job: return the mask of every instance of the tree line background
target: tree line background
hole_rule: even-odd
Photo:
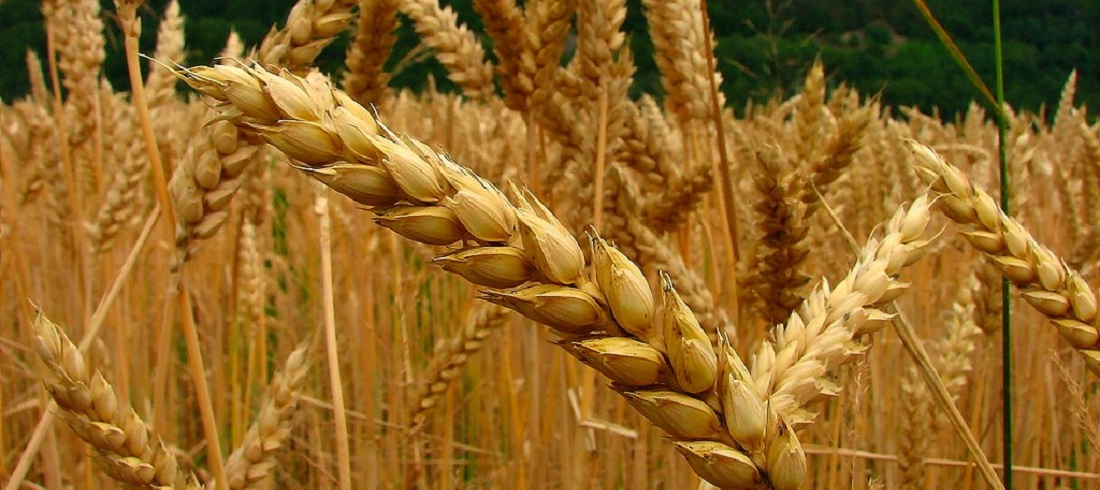
[[[803,0],[770,0],[736,1],[709,0],[709,10],[717,39],[716,58],[725,80],[723,88],[731,105],[739,110],[748,103],[795,92],[811,61],[820,56],[833,86],[843,82],[867,94],[880,93],[886,105],[915,106],[926,112],[936,110],[951,118],[979,96],[910,1],[854,0],[843,2]],[[1079,70],[1078,102],[1095,107],[1100,100],[1099,63],[1093,55],[1100,47],[1100,0],[1001,0],[1007,101],[1015,107],[1035,111],[1055,103],[1071,69]],[[294,0],[182,0],[189,64],[206,63],[222,49],[230,29],[236,30],[249,45],[257,44],[271,26],[284,20]],[[24,58],[27,49],[45,52],[44,25],[37,0],[0,0],[0,95],[6,102],[24,95],[28,89]],[[992,14],[990,2],[927,1],[928,5],[990,87],[993,80]],[[398,32],[398,42],[386,68],[395,74],[390,85],[419,91],[432,82],[439,90],[453,90],[441,65],[417,49],[418,39],[406,18]],[[639,0],[628,0],[628,15],[625,24],[638,68],[633,92],[660,95],[661,85]],[[121,36],[114,21],[112,0],[103,0],[108,55],[103,72],[115,87],[127,88]],[[142,51],[150,54],[154,50],[157,22],[167,0],[149,0],[143,7]],[[348,39],[347,32],[322,53],[317,65],[328,73],[339,76]],[[483,32],[470,0],[446,1],[472,29]],[[493,41],[485,35],[487,51]]]

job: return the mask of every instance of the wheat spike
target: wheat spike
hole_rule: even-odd
[[[400,0],[360,0],[354,40],[349,46],[346,58],[347,71],[342,82],[343,89],[355,100],[364,105],[374,104],[378,105],[386,94],[389,75],[384,69],[384,65],[389,57],[396,38],[393,33],[399,22],[397,15],[401,3]]]
[[[275,466],[274,454],[289,438],[292,425],[292,418],[296,410],[302,386],[309,368],[309,345],[303,344],[290,353],[281,372],[277,372],[269,385],[267,398],[245,436],[241,445],[230,454],[227,460],[226,469],[229,487],[235,490],[251,488],[271,473]]]
[[[858,261],[844,278],[831,288],[826,280],[811,293],[785,324],[774,331],[775,343],[764,343],[757,350],[751,367],[756,390],[778,412],[787,416],[793,423],[808,422],[816,415],[805,406],[826,396],[834,396],[840,388],[824,378],[825,373],[863,353],[868,347],[859,338],[882,329],[893,316],[876,308],[891,301],[907,289],[908,284],[897,279],[901,269],[919,259],[923,254],[928,242],[922,237],[930,219],[930,201],[923,195],[907,207],[900,208],[885,225],[882,238],[869,240],[862,250]]]
[[[517,6],[515,0],[475,0],[473,6],[484,22],[486,31],[493,39],[493,50],[498,62],[495,68],[505,95],[504,100],[508,107],[521,112],[526,110],[527,101],[534,88],[533,71],[533,57],[527,55],[526,25],[523,11]]]
[[[178,0],[173,0],[166,6],[157,34],[157,43],[154,58],[159,63],[150,63],[150,71],[145,82],[146,96],[152,110],[167,104],[175,99],[175,89],[178,79],[169,67],[183,62],[185,57],[185,44],[183,27],[184,21],[181,15]]]
[[[418,382],[410,405],[413,411],[410,417],[415,432],[423,432],[431,422],[431,414],[437,407],[439,399],[460,376],[463,369],[474,355],[482,348],[484,341],[505,323],[507,310],[480,302],[472,308],[463,326],[454,336],[439,343],[432,353],[432,359],[426,371]]]
[[[98,370],[92,372],[81,353],[60,328],[39,312],[34,322],[35,346],[49,373],[45,380],[46,387],[58,405],[62,416],[77,435],[96,451],[94,458],[100,469],[112,478],[125,484],[146,488],[152,488],[185,484],[185,478],[179,473],[177,460],[150,427],[146,425],[129,404],[118,399],[113,389]]]
[[[356,0],[300,0],[292,7],[287,19],[286,26],[281,30],[272,29],[261,43],[258,54],[260,62],[270,69],[281,67],[297,72],[305,71],[321,51],[346,29],[354,15],[350,12],[357,4]]]
[[[473,33],[463,25],[459,24],[457,16],[450,7],[440,7],[438,0],[409,0],[404,2],[402,11],[413,19],[417,33],[421,36],[422,42],[435,51],[436,58],[447,68],[451,78],[470,97],[483,98],[489,95],[493,89],[492,67],[485,59],[484,49]]]
[[[930,148],[908,139],[907,145],[912,152],[917,173],[934,191],[945,194],[938,200],[939,208],[948,218],[965,227],[964,235],[972,246],[988,256],[1006,278],[1019,288],[1025,301],[1047,316],[1066,341],[1083,356],[1090,371],[1100,377],[1100,334],[1097,330],[1097,303],[1095,293],[1078,272],[1067,265],[1052,252],[1038,243],[1019,222],[1001,212],[993,198],[970,182],[962,171],[949,164],[938,154]]]

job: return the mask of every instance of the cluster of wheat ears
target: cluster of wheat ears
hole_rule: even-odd
[[[174,0],[163,13],[153,62],[140,69],[138,0],[116,0],[116,12],[102,12],[96,0],[43,0],[49,52],[26,54],[33,91],[22,100],[0,105],[0,468],[7,489],[132,487],[281,488],[690,488],[999,487],[1001,397],[1015,399],[1015,471],[1022,486],[1083,488],[1100,480],[1096,381],[1100,369],[1095,282],[1100,249],[1100,127],[1073,103],[1073,74],[1053,114],[1012,114],[1007,142],[1013,218],[982,189],[994,187],[997,129],[978,105],[952,123],[909,109],[893,110],[840,84],[828,90],[823,66],[811,66],[800,94],[733,114],[721,99],[709,23],[700,0],[643,1],[664,88],[663,100],[628,97],[635,68],[623,31],[626,1],[475,0],[484,40],[434,0],[299,0],[284,25],[248,49],[234,35],[210,66],[184,67],[183,21]],[[384,71],[403,13],[462,94],[392,90]],[[999,383],[1002,276],[1028,306],[1016,309],[1012,392]],[[133,89],[118,92],[100,77],[107,17],[120,24]],[[310,67],[318,53],[348,28],[353,32],[344,72],[325,75]]]

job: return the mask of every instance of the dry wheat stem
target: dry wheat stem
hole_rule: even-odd
[[[138,45],[142,25],[136,15],[137,2],[115,0],[125,34],[125,50],[134,103],[143,132],[148,162],[151,167],[159,203],[169,228],[168,236],[175,236],[174,224],[176,216],[158,149],[140,71]],[[190,298],[177,273],[173,278],[173,287],[182,317],[182,329],[186,342],[191,377],[195,381],[196,399],[199,407],[210,467],[220,488],[228,488],[218,433],[218,427],[206,379],[206,371],[202,356],[198,333],[193,322]]]
[[[949,419],[956,431],[964,440],[971,456],[975,461],[987,484],[996,490],[1004,488],[991,464],[982,449],[980,444],[968,427],[965,420],[955,404],[950,393],[944,385],[930,360],[928,355],[916,335],[913,327],[904,314],[898,310],[897,302],[895,300],[892,305],[893,312],[896,316],[893,321],[900,338],[918,366],[921,374],[940,408],[946,410]]]
[[[949,218],[964,226],[964,235],[973,247],[987,255],[1007,279],[1018,287],[1026,301],[1049,318],[1063,338],[1084,358],[1086,365],[1094,375],[1100,376],[1100,334],[1097,330],[1097,301],[1093,290],[1077,271],[1068,266],[1051,251],[1038,243],[1018,221],[1003,214],[992,197],[971,183],[963,172],[948,163],[932,149],[908,139],[907,144],[914,157],[914,164],[918,174],[933,190],[944,194],[938,201],[940,210]]]
[[[319,234],[322,268],[322,287],[324,318],[324,331],[328,369],[334,416],[339,482],[339,489],[344,490],[351,490],[351,477],[350,454],[346,410],[340,371],[338,342],[336,334],[335,301],[333,280],[331,214],[329,207],[328,187],[321,187],[315,201],[315,211],[319,216]]]

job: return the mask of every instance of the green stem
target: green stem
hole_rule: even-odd
[[[1003,410],[1004,482],[1007,489],[1012,489],[1012,469],[1011,366],[1011,314],[1008,278],[1002,278],[1002,300],[1003,304],[1002,315],[1002,379],[1003,387],[1002,402]],[[997,103],[999,172],[1000,178],[1000,203],[1002,211],[1007,215],[1009,214],[1009,181],[1005,141],[1007,130],[1004,95],[1004,82],[1000,12],[1000,0],[993,0],[993,16],[995,60],[996,94]]]

